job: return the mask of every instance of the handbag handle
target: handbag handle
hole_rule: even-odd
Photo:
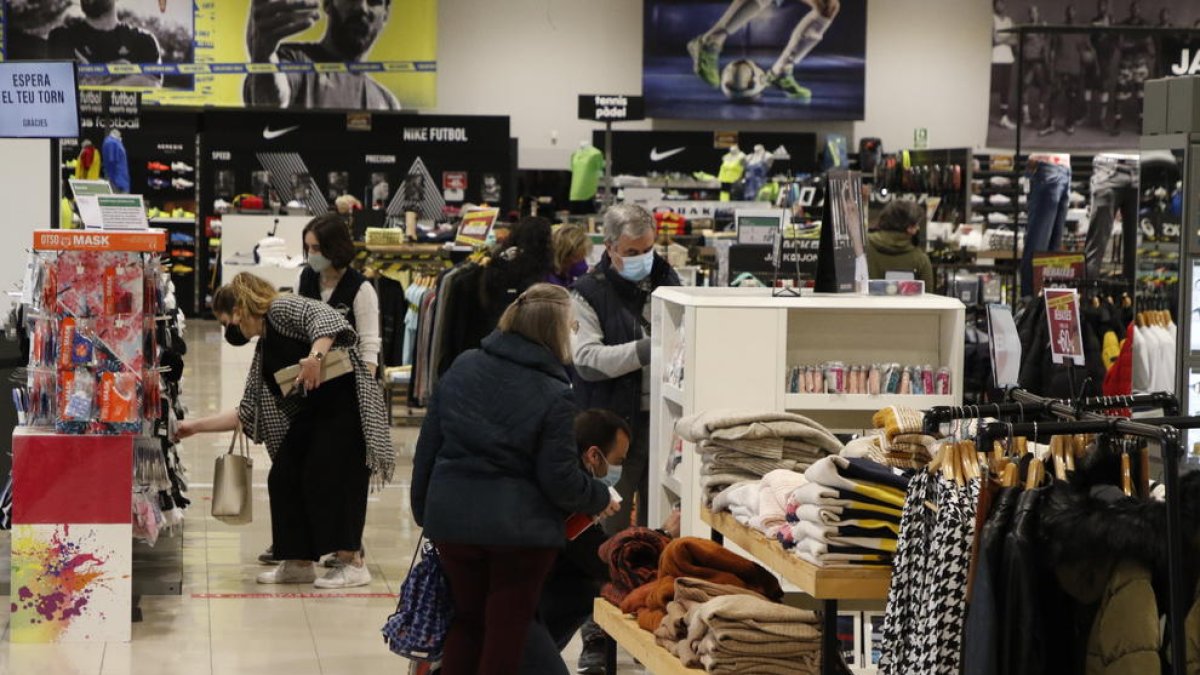
[[[249,457],[249,450],[247,438],[239,425],[234,431],[231,438],[229,448],[227,454],[236,454]],[[235,449],[240,452],[235,453]]]

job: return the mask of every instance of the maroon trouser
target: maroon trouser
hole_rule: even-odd
[[[519,671],[527,633],[536,611],[543,584],[558,554],[558,549],[478,546],[435,542],[450,587],[455,613],[444,647],[441,675],[511,675]]]

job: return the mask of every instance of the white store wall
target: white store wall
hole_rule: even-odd
[[[0,203],[5,204],[3,216],[0,220],[0,320],[7,314],[13,300],[6,294],[22,281],[33,230],[50,228],[52,198],[51,191],[50,140],[0,139]]]
[[[571,152],[597,125],[575,119],[578,93],[636,94],[641,92],[642,0],[441,0],[439,12],[439,56],[438,107],[435,112],[447,114],[503,114],[511,116],[513,134],[519,138],[521,169],[566,169]],[[766,123],[658,120],[620,125],[621,129],[722,129],[839,132],[852,137],[878,136],[888,151],[912,146],[914,128],[929,128],[931,147],[983,147],[986,141],[990,62],[991,3],[987,0],[868,0],[867,96],[865,121],[854,123]]]

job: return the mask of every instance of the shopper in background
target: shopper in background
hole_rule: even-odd
[[[374,286],[360,273],[349,266],[355,255],[355,249],[348,230],[340,215],[328,214],[312,219],[305,227],[302,235],[307,264],[302,270],[296,287],[298,294],[304,297],[329,304],[344,318],[357,333],[357,344],[360,355],[373,377],[377,373],[381,346],[379,301]],[[265,564],[276,564],[273,551],[270,547],[258,560]],[[339,561],[337,556],[326,556],[326,566],[335,566]]]
[[[609,539],[601,528],[593,525],[567,544],[555,564],[544,586],[539,604],[537,618],[532,627],[526,646],[521,671],[523,675],[564,675],[568,672],[560,653],[590,617],[602,584],[609,581],[609,566],[600,554],[601,546]],[[575,419],[574,430],[579,459],[589,472],[607,484],[614,485],[621,475],[621,466],[630,447],[630,428],[624,420],[610,411],[593,409],[582,412]],[[677,510],[670,515],[660,531],[671,539],[679,536],[680,515]],[[588,663],[581,663],[577,673],[594,674],[603,673],[604,659],[594,659]]]
[[[914,279],[924,281],[928,291],[932,292],[934,282],[932,264],[927,254],[915,245],[914,238],[919,232],[925,216],[924,209],[916,203],[907,201],[893,201],[886,206],[880,215],[877,230],[869,234],[867,255],[869,279],[885,279],[888,272],[909,272],[914,275]]]
[[[523,292],[501,317],[498,330],[485,338],[481,349],[465,352],[443,376],[431,399],[416,447],[411,494],[413,516],[439,551],[454,601],[454,618],[444,646],[443,675],[511,675],[517,672],[542,585],[565,541],[565,520],[572,513],[605,516],[617,511],[606,486],[581,467],[574,438],[575,405],[564,365],[570,361],[571,301],[565,289],[540,283]]]
[[[620,204],[608,209],[604,216],[605,252],[596,267],[573,285],[573,299],[578,326],[572,341],[576,398],[581,408],[602,408],[616,413],[630,425],[632,443],[616,488],[622,499],[621,510],[603,525],[610,535],[629,527],[636,496],[639,525],[646,523],[646,475],[649,439],[650,295],[659,287],[680,285],[679,278],[667,261],[655,254],[656,226],[651,214],[638,205]],[[579,662],[585,666],[603,654],[603,633],[592,624],[585,628],[585,645]]]
[[[591,239],[584,227],[577,224],[565,224],[558,227],[552,235],[552,242],[554,267],[545,282],[569,288],[575,280],[587,273],[588,269],[587,258],[592,248]]]
[[[254,442],[264,442],[273,461],[268,478],[274,551],[283,564],[258,576],[259,584],[312,583],[321,588],[345,588],[368,585],[372,579],[360,555],[370,482],[381,484],[391,479],[395,460],[380,389],[358,351],[356,334],[344,319],[330,306],[294,295],[280,295],[269,282],[248,273],[240,273],[214,294],[212,308],[232,345],[246,344],[251,337],[259,337],[239,408],[179,424],[179,439],[199,433],[231,431],[240,426]],[[322,362],[332,349],[346,351],[354,371],[322,382]],[[276,371],[299,364],[301,368],[293,394],[285,397],[275,378]],[[313,564],[324,552],[335,551],[343,564],[317,579]]]

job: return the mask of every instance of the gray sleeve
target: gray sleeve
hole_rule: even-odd
[[[587,381],[599,381],[616,378],[640,370],[643,366],[638,354],[638,341],[617,345],[606,345],[598,316],[589,304],[580,295],[572,294],[575,318],[578,323],[578,330],[572,335],[572,352],[574,365],[581,378]]]

